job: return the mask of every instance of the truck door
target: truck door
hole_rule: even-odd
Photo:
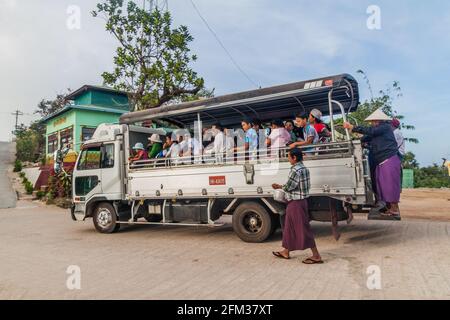
[[[109,143],[104,143],[101,149],[102,156],[101,157],[101,178],[102,192],[110,199],[114,199],[114,200],[122,198],[122,184],[120,161],[120,145],[117,143],[111,142]]]
[[[102,193],[101,174],[101,144],[96,145],[91,145],[84,148],[83,149],[78,160],[76,170],[74,173],[74,198],[79,198],[81,202],[87,201],[94,195]]]

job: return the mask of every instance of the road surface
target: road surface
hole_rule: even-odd
[[[11,186],[10,182],[7,175],[8,174],[8,170],[14,161],[15,146],[11,143],[7,142],[0,142],[0,208],[14,208],[16,204],[17,197]]]
[[[339,242],[333,241],[329,224],[314,223],[313,227],[325,264],[309,266],[300,263],[307,253],[296,252],[291,260],[280,260],[273,257],[270,252],[279,248],[281,238],[279,233],[270,241],[260,244],[248,244],[239,240],[229,225],[214,229],[178,227],[142,226],[127,227],[117,234],[105,235],[95,232],[91,220],[84,222],[72,222],[67,211],[54,207],[46,207],[37,203],[19,201],[16,209],[0,209],[0,299],[420,299],[450,299],[450,223],[425,221],[379,222],[357,218],[352,225],[342,227],[343,235]],[[69,266],[78,266],[81,272],[81,290],[69,290],[66,283],[69,276],[66,272]]]
[[[271,251],[279,249],[281,237],[279,233],[264,244],[250,244],[242,242],[233,234],[230,223],[217,229],[178,227],[142,226],[126,227],[116,234],[104,235],[95,232],[91,220],[84,222],[72,222],[66,210],[29,201],[19,201],[15,208],[15,196],[6,177],[7,164],[11,161],[11,145],[0,143],[0,206],[5,209],[0,209],[0,299],[258,299],[450,299],[450,223],[447,216],[448,196],[445,192],[433,201],[435,207],[432,212],[418,205],[426,200],[414,193],[413,201],[404,205],[410,211],[412,207],[419,208],[414,215],[432,220],[428,212],[442,216],[443,221],[405,219],[401,222],[376,222],[357,217],[352,225],[343,225],[340,242],[333,241],[329,224],[313,223],[313,229],[317,236],[317,243],[325,261],[323,265],[306,266],[301,263],[308,253],[296,252],[291,260],[280,260],[273,257]],[[80,270],[80,290],[74,289],[73,274],[73,270]]]

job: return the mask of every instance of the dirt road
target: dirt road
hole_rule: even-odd
[[[400,205],[403,218],[411,218],[441,221],[450,221],[450,189],[407,189],[403,191]]]
[[[300,262],[308,253],[298,252],[288,261],[276,259],[270,253],[280,247],[280,232],[269,241],[261,244],[249,244],[238,240],[229,223],[217,229],[180,227],[142,226],[127,227],[117,234],[105,235],[95,232],[91,221],[72,222],[67,211],[54,207],[47,207],[33,202],[19,201],[16,209],[0,209],[0,299],[211,299],[450,299],[450,222],[417,221],[409,219],[399,222],[370,221],[358,216],[351,225],[341,225],[342,237],[338,243],[333,240],[329,224],[313,223],[313,229],[317,236],[317,242],[326,264],[307,267]],[[67,286],[69,266],[78,266],[81,272],[81,290],[70,290]],[[368,286],[374,274],[381,287]]]

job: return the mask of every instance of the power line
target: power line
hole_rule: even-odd
[[[210,26],[206,20],[202,15],[199,10],[195,4],[193,0],[190,0],[191,3],[193,7],[197,13],[208,29],[212,34],[215,38],[219,44],[228,56],[229,58],[235,66],[249,82],[253,84],[255,87],[260,88],[260,86],[250,78],[246,72],[242,69],[225,46],[218,36]]]

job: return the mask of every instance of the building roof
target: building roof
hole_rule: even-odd
[[[110,113],[114,113],[120,115],[127,113],[128,111],[119,109],[102,107],[89,105],[66,105],[65,107],[58,111],[40,120],[40,122],[46,122],[71,110],[77,110],[92,111]]]
[[[113,88],[105,86],[104,86],[85,85],[71,93],[66,96],[66,100],[73,100],[79,96],[87,91],[100,91],[109,93],[113,93],[122,95],[127,96],[127,92],[117,90]]]

